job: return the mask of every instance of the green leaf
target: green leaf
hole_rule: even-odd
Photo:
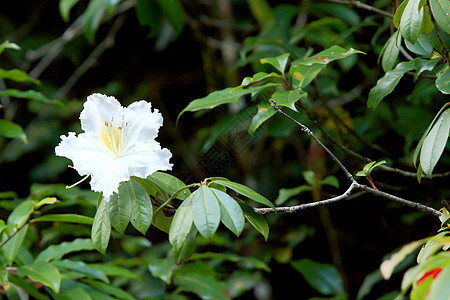
[[[448,64],[447,64],[446,68],[442,71],[437,74],[436,85],[436,86],[442,93],[446,94],[450,94],[450,68]]]
[[[40,253],[36,258],[36,260],[41,260],[45,261],[54,260],[59,260],[65,255],[74,252],[90,250],[94,249],[93,243],[92,243],[91,239],[85,239],[79,238],[69,242],[63,242],[57,245],[52,245],[47,248]]]
[[[29,225],[27,224],[7,242],[3,245],[2,249],[4,256],[8,263],[9,262],[13,262],[17,255],[18,255],[21,248],[24,240],[27,233],[28,227]]]
[[[110,201],[107,204],[108,212],[110,221],[112,226],[122,235],[123,235],[126,229],[131,217],[131,201],[130,197],[123,196],[126,192],[126,186],[123,182],[119,187],[119,194],[115,193],[110,197]]]
[[[324,179],[320,181],[320,185],[327,185],[332,186],[336,188],[339,188],[339,183],[338,179],[334,176],[331,175],[324,178]]]
[[[5,96],[12,97],[20,99],[25,99],[43,103],[48,104],[53,104],[61,106],[63,105],[60,101],[56,100],[51,100],[43,94],[39,92],[34,90],[30,90],[22,91],[14,89],[8,89],[6,90],[0,91],[0,96]]]
[[[225,299],[230,299],[227,290],[225,283],[218,281],[211,276],[192,274],[188,275],[176,276],[173,281],[174,281],[174,285],[179,286],[186,290],[194,293],[203,299],[218,299],[216,300]]]
[[[101,194],[100,196],[101,201],[97,209],[93,222],[91,236],[92,242],[94,246],[100,253],[104,254],[106,253],[106,249],[108,245],[111,232],[111,225],[108,213],[106,201],[103,199]]]
[[[162,258],[164,259],[154,259],[150,260],[148,267],[150,272],[153,276],[162,280],[168,284],[170,285],[173,272],[176,268],[176,266],[173,261],[166,258]]]
[[[239,205],[232,197],[221,191],[213,188],[210,189],[217,199],[220,206],[220,218],[223,224],[229,229],[237,236],[241,234],[244,228],[245,223],[245,219],[242,210]]]
[[[447,265],[439,274],[433,281],[430,288],[429,293],[427,291],[426,297],[427,295],[427,299],[445,299],[449,297],[450,293],[450,264],[447,264]]]
[[[132,179],[126,182],[122,182],[119,191],[120,201],[126,201],[131,203],[131,222],[134,227],[143,234],[145,234],[151,224],[153,216],[153,210],[151,202],[149,197],[147,193],[141,185],[134,180]]]
[[[142,278],[137,275],[129,270],[125,268],[114,265],[101,263],[103,264],[89,264],[89,268],[97,270],[108,276],[115,277],[127,278],[136,280],[142,282]]]
[[[295,104],[300,98],[308,96],[307,95],[307,93],[300,89],[293,89],[295,90],[285,91],[279,91],[275,92],[272,96],[272,100],[276,102],[278,106],[282,106],[287,107],[295,111],[297,111]]]
[[[0,78],[11,80],[18,82],[33,82],[31,83],[39,84],[39,80],[35,79],[31,77],[25,72],[21,70],[17,69],[5,70],[0,68]]]
[[[50,298],[40,292],[31,282],[24,278],[18,276],[12,273],[8,272],[8,278],[9,282],[22,289],[28,294],[34,298],[32,299],[45,300],[49,300]],[[9,295],[9,290],[8,292],[8,297]]]
[[[316,54],[309,58],[301,62],[301,64],[305,65],[322,64],[327,64],[331,62],[336,60],[345,58],[351,55],[359,53],[364,55],[364,52],[351,48],[347,50],[339,46],[334,45],[329,48]]]
[[[51,264],[43,261],[36,261],[29,265],[25,265],[17,268],[18,274],[23,277],[26,276],[30,279],[34,281],[42,283],[47,286],[51,288],[54,292],[58,293],[60,288],[61,276],[57,268]]]
[[[253,208],[249,205],[241,201],[237,203],[241,206],[245,217],[255,229],[261,233],[266,241],[267,241],[269,234],[269,227],[267,222],[264,217],[260,214],[255,212]]]
[[[408,243],[409,244],[403,246],[399,251],[395,253],[388,259],[384,261],[383,262],[380,267],[381,273],[384,279],[387,280],[389,279],[396,266],[401,262],[410,254],[414,251],[421,245],[424,243],[424,240],[417,240],[419,241],[415,241]]]
[[[280,189],[279,192],[277,199],[275,201],[275,205],[279,206],[283,204],[288,200],[294,196],[295,196],[305,191],[311,191],[312,187],[308,185],[302,185],[297,187],[285,189],[287,188],[284,188]]]
[[[120,299],[132,300],[136,299],[129,293],[122,289],[109,284],[108,284],[98,281],[90,279],[85,279],[84,281],[91,286],[104,291],[111,295]]]
[[[209,187],[203,185],[194,193],[193,204],[193,213],[194,223],[197,229],[205,238],[209,239],[213,236],[217,229],[220,222],[220,207],[217,199]]]
[[[430,4],[432,13],[435,19],[438,24],[446,33],[450,34],[450,2],[446,0],[430,0],[429,2]]]
[[[158,0],[159,4],[165,17],[173,29],[174,33],[174,38],[179,36],[183,30],[184,24],[184,13],[183,8],[181,4],[178,0]]]
[[[175,248],[180,249],[185,242],[193,224],[193,210],[192,205],[194,196],[198,197],[196,191],[187,198],[183,202],[178,208],[173,218],[169,233],[169,241],[171,245]]]
[[[214,179],[213,182],[224,186],[231,189],[240,194],[247,197],[252,200],[254,201],[270,207],[274,208],[274,205],[267,199],[261,195],[249,188],[243,185],[228,180],[224,178],[225,179]]]
[[[34,206],[31,200],[26,200],[22,202],[11,212],[12,213],[8,216],[7,223],[8,224],[15,224],[18,226],[20,226],[25,223],[34,210]]]
[[[393,23],[396,28],[399,28],[400,26],[400,21],[402,17],[404,11],[409,1],[410,0],[404,0],[399,6],[396,11],[393,19]]]
[[[400,49],[402,38],[402,37],[399,32],[400,31],[397,31],[393,33],[393,34],[388,40],[386,44],[386,46],[383,53],[382,62],[382,66],[384,71],[386,72],[392,70],[397,61]]]
[[[448,139],[450,127],[450,109],[446,109],[439,117],[434,124],[432,128],[426,137],[421,148],[420,153],[420,164],[425,174],[431,177],[434,168],[437,163],[443,152]]]
[[[284,74],[290,54],[288,53],[286,53],[276,57],[264,58],[260,60],[261,64],[269,64],[271,65],[281,73]]]
[[[421,29],[424,16],[424,1],[420,0],[409,0],[403,12],[400,22],[400,31],[405,40],[412,42],[410,43],[415,43],[419,34]]]
[[[41,200],[36,204],[35,205],[35,209],[37,210],[44,205],[49,205],[54,204],[59,202],[57,198],[55,197],[47,197]]]
[[[191,229],[188,234],[187,234],[179,247],[173,248],[173,257],[176,264],[179,265],[183,263],[188,260],[193,255],[195,248],[195,240],[198,232],[194,225],[195,224],[192,224]]]
[[[300,272],[308,283],[315,289],[322,294],[327,295],[332,295],[336,296],[342,294],[344,291],[343,282],[341,277],[336,267],[332,265],[320,263],[305,258],[297,261],[292,261],[291,264],[296,270]]]
[[[24,142],[26,144],[28,143],[26,134],[25,133],[21,126],[13,122],[7,120],[1,119],[0,120],[0,134],[9,138],[18,138]]]
[[[411,42],[406,40],[405,42],[406,46],[410,51],[415,53],[419,55],[429,56],[432,54],[433,48],[433,47],[430,41],[425,35],[421,34],[420,33],[415,43],[411,43]]]
[[[90,43],[94,43],[95,34],[99,27],[107,10],[107,2],[103,0],[91,0],[88,5],[84,13],[84,29],[86,37]]]
[[[22,49],[16,44],[14,43],[11,43],[7,40],[5,41],[1,44],[0,45],[0,55],[5,49],[9,49],[20,50]]]
[[[314,78],[319,74],[321,70],[325,68],[326,65],[322,64],[316,64],[308,65],[300,64],[295,66],[291,67],[290,71],[292,78],[292,83],[294,87],[300,88],[304,88],[309,85]]]
[[[149,37],[152,37],[159,33],[161,29],[163,21],[163,12],[158,0],[136,0],[136,12],[138,19],[139,23],[143,26],[150,26],[150,32]]]
[[[400,80],[406,72],[411,70],[414,68],[415,62],[413,61],[406,62],[402,62],[397,65],[393,70],[387,72],[383,77],[378,80],[376,85],[369,93],[368,102],[367,104],[368,108],[376,108],[381,101],[389,94],[392,92]]]
[[[151,175],[147,178],[149,179],[153,182],[157,184],[165,191],[169,194],[172,195],[176,193],[179,190],[186,186],[181,180],[176,177],[166,173],[160,172],[156,172]],[[186,189],[178,196],[175,198],[182,200],[186,199],[189,194],[190,196],[190,190]]]
[[[257,112],[253,117],[250,125],[248,131],[250,135],[253,135],[256,130],[266,121],[276,114],[276,112],[272,107],[269,101],[267,100],[263,100],[258,103],[258,110]]]
[[[439,61],[439,59],[433,59],[429,60],[418,58],[414,61],[416,61],[415,67],[416,71],[416,73],[414,77],[415,82],[421,74],[426,71],[430,71],[433,70],[433,69]]]
[[[240,256],[236,254],[232,253],[207,252],[206,252],[197,253],[192,256],[192,260],[199,260],[201,259],[210,261],[213,260],[225,260],[236,263],[243,263],[248,268],[263,270],[267,272],[272,272],[268,265],[264,262],[256,258],[248,256]],[[203,270],[197,273],[203,273]]]
[[[245,77],[242,82],[240,86],[234,89],[243,88],[253,84],[260,83],[267,79],[274,79],[278,81],[280,81],[281,76],[278,74],[273,72],[269,74],[269,73],[262,72],[258,72],[251,77]]]
[[[250,9],[252,14],[255,18],[260,26],[262,26],[268,22],[272,17],[273,13],[272,9],[269,4],[266,0],[247,0]]]
[[[51,214],[47,215],[44,215],[35,219],[31,220],[31,223],[38,222],[57,222],[72,223],[83,224],[92,225],[93,223],[93,218],[81,215],[71,214]]]
[[[60,15],[61,13],[62,19],[66,22],[68,22],[69,21],[70,11],[75,4],[79,2],[79,0],[60,0],[59,5]]]
[[[53,262],[52,264],[58,268],[76,272],[90,276],[103,281],[107,283],[109,283],[109,281],[105,274],[101,271],[97,269],[92,268],[87,264],[82,261],[77,261],[69,260],[65,259],[67,260],[57,261]]]
[[[197,99],[193,101],[185,108],[181,111],[177,118],[177,122],[183,113],[187,111],[193,112],[198,110],[211,109],[215,107],[223,104],[232,103],[239,103],[238,99],[243,96],[253,92],[249,89],[243,89],[235,90],[235,88],[227,88],[222,90],[213,92],[207,96],[203,98]]]

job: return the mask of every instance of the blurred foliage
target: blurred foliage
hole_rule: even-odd
[[[232,184],[239,181],[278,205],[290,206],[340,195],[346,187],[346,178],[320,147],[290,121],[272,109],[270,100],[275,100],[290,116],[310,127],[354,174],[368,166],[363,156],[409,172],[407,176],[380,166],[368,172],[372,183],[379,189],[438,209],[441,200],[449,197],[448,176],[428,177],[448,171],[450,162],[447,154],[450,114],[448,109],[450,28],[448,0],[403,0],[397,8],[394,1],[307,1],[226,0],[216,1],[151,0],[62,0],[33,2],[13,1],[0,10],[0,215],[1,244],[0,269],[1,292],[13,299],[37,298],[130,299],[209,299],[278,299],[300,293],[304,299],[321,296],[330,299],[391,299],[411,291],[410,298],[437,297],[447,292],[449,271],[448,247],[448,211],[442,209],[441,226],[430,216],[381,198],[363,195],[325,207],[288,214],[257,215],[249,204],[256,206],[266,201]],[[216,178],[216,185],[202,188],[219,194],[227,188],[257,202],[244,203],[235,197],[247,223],[234,218],[234,225],[215,214],[216,229],[192,226],[189,249],[170,247],[166,215],[153,206],[153,224],[127,226],[130,219],[116,219],[108,227],[108,238],[92,244],[91,228],[96,216],[99,196],[89,190],[87,182],[68,190],[64,185],[79,180],[75,171],[67,167],[68,161],[53,154],[61,134],[80,131],[78,116],[87,95],[96,92],[115,95],[125,105],[136,99],[148,99],[165,117],[158,141],[173,152],[174,175],[184,186],[202,181],[207,177],[226,177],[232,181]],[[171,199],[175,208],[187,198],[175,199],[174,183],[167,178],[155,182],[163,191],[145,193],[152,202]],[[405,244],[403,248],[378,268],[386,254]],[[418,246],[426,243],[413,268]],[[355,151],[359,156],[343,150],[338,144]]]

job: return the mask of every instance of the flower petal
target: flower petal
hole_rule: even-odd
[[[103,126],[105,125],[105,121],[108,122],[122,122],[123,114],[123,108],[119,102],[119,101],[112,97],[97,93],[96,93],[89,96],[84,104],[84,108],[80,115],[81,127],[85,132],[92,132],[98,134]]]

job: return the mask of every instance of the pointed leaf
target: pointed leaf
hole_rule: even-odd
[[[401,34],[397,31],[393,33],[393,34],[389,39],[386,44],[386,46],[383,53],[382,62],[382,66],[384,71],[386,72],[392,70],[397,61],[400,49],[402,38]]]
[[[3,245],[2,249],[5,259],[6,257],[7,262],[12,262],[19,253],[26,235],[27,233],[28,227],[29,225],[27,224],[7,242]]]
[[[279,91],[275,92],[272,96],[272,100],[273,100],[280,106],[284,106],[289,108],[295,111],[297,111],[296,106],[295,108],[295,103],[300,99],[307,96],[307,93],[300,89],[293,89],[295,90],[285,91]]]
[[[16,44],[14,43],[11,43],[7,40],[5,41],[1,44],[0,45],[0,55],[5,49],[9,49],[20,50],[22,49]]]
[[[74,252],[90,250],[94,250],[94,246],[91,239],[85,239],[79,238],[69,242],[63,242],[57,245],[52,245],[47,248],[41,252],[39,254],[36,258],[36,260],[41,260],[45,261],[54,260],[59,260],[65,255]]]
[[[98,281],[90,279],[85,279],[84,281],[91,286],[104,291],[120,299],[131,300],[135,300],[135,298],[129,293],[122,289],[109,284],[108,284]]]
[[[399,28],[400,26],[400,21],[402,17],[402,16],[407,4],[408,4],[409,0],[404,0],[398,7],[396,11],[393,19],[393,23],[396,28]]]
[[[89,264],[88,266],[92,269],[98,270],[100,271],[107,276],[114,277],[128,278],[142,282],[142,278],[138,276],[138,275],[125,268],[110,264],[100,263],[98,264]]]
[[[421,245],[424,243],[424,240],[417,240],[419,241],[415,241],[408,243],[409,244],[403,246],[399,251],[395,253],[388,259],[384,261],[383,262],[380,267],[381,273],[383,277],[385,280],[389,279],[393,272],[396,266],[402,261],[410,254],[414,251]]]
[[[162,280],[168,284],[170,285],[173,272],[176,268],[176,266],[173,261],[166,258],[162,258],[164,259],[152,259],[149,263],[148,267],[150,272],[153,276]]]
[[[266,121],[276,114],[276,112],[272,107],[269,101],[268,100],[264,100],[258,103],[258,109],[257,114],[253,116],[252,121],[249,127],[248,131],[250,135],[253,135],[256,130]]]
[[[268,199],[249,188],[248,187],[241,184],[230,181],[226,179],[215,179],[211,181],[224,186],[231,189],[240,194],[247,197],[252,200],[270,207],[274,208],[274,205]]]
[[[230,299],[225,283],[216,280],[214,277],[206,275],[190,274],[186,275],[179,275],[174,278],[174,284],[181,287],[186,290],[194,293],[203,299],[215,299],[219,300],[224,299]]]
[[[29,265],[20,266],[17,270],[19,275],[23,277],[26,276],[32,280],[38,282],[40,282],[49,287],[56,293],[59,292],[61,280],[61,276],[57,268],[51,264],[43,261],[37,261]]]
[[[179,246],[180,247],[174,247],[173,250],[173,254],[174,262],[178,265],[182,264],[187,261],[188,261],[191,256],[193,255],[195,248],[195,240],[198,232],[194,225],[195,224],[192,224],[191,229],[188,233],[184,238],[182,242]]]
[[[265,240],[266,241],[267,241],[269,234],[269,227],[267,222],[264,217],[260,214],[255,212],[253,208],[249,205],[241,201],[237,203],[241,206],[241,207],[244,213],[245,218],[252,224],[254,228],[262,234]]]
[[[305,191],[311,191],[312,187],[308,185],[302,185],[297,187],[291,188],[283,188],[279,190],[279,193],[277,198],[275,201],[275,205],[279,206],[283,204],[291,198]]]
[[[432,54],[433,48],[433,47],[430,40],[424,35],[420,33],[415,43],[411,43],[411,42],[406,40],[405,43],[407,48],[411,51],[419,55],[424,55],[428,56]]]
[[[188,236],[192,226],[193,222],[193,210],[192,206],[193,202],[193,198],[198,196],[196,191],[183,201],[183,202],[178,208],[173,218],[169,232],[169,241],[172,246],[179,249],[186,240]]]
[[[403,12],[400,22],[400,31],[405,40],[412,42],[410,43],[415,43],[420,32],[422,25],[424,15],[423,2],[422,0],[409,0]]]
[[[8,272],[8,281],[18,287],[19,287],[35,299],[40,300],[49,300],[50,298],[43,294],[29,281],[26,279],[18,276],[13,273]],[[8,292],[8,297],[9,295],[9,290]]]
[[[25,72],[21,70],[17,69],[8,70],[0,69],[0,78],[5,79],[12,80],[18,82],[32,82],[38,84],[40,81],[31,77]]]
[[[120,200],[127,201],[131,203],[131,222],[134,227],[144,235],[151,224],[153,214],[153,210],[151,202],[149,197],[147,193],[143,187],[138,183],[132,179],[126,182],[122,182],[119,188],[119,192]]]
[[[435,19],[438,24],[446,33],[450,34],[450,2],[447,0],[430,0],[429,2],[430,4],[432,13]]]
[[[292,83],[294,87],[300,88],[304,88],[309,85],[314,78],[320,73],[320,71],[326,67],[326,65],[322,64],[316,64],[308,65],[300,64],[295,66],[291,67],[290,71],[292,78]]]
[[[290,53],[286,53],[276,57],[266,58],[261,59],[260,62],[263,64],[269,64],[271,65],[281,73],[284,73],[289,57]]]
[[[107,283],[109,283],[109,281],[105,274],[101,271],[96,269],[91,268],[90,266],[82,261],[76,261],[65,259],[67,260],[57,261],[53,262],[52,264],[58,268],[76,272],[90,276],[103,281]]]
[[[108,211],[109,217],[111,224],[119,233],[123,235],[126,229],[131,217],[131,201],[130,197],[122,196],[127,193],[126,186],[124,183],[119,186],[119,194],[115,193],[110,197],[110,201],[107,204]]]
[[[26,134],[25,133],[21,126],[13,122],[7,120],[1,119],[0,120],[0,135],[5,136],[9,138],[18,138],[24,142],[25,144],[28,143]]]
[[[345,58],[351,55],[359,53],[364,55],[364,52],[351,48],[347,50],[339,46],[334,45],[327,49],[318,53],[307,59],[301,62],[301,64],[305,65],[322,64],[327,64],[331,62],[336,60]]]
[[[29,100],[43,103],[48,104],[53,104],[61,106],[63,105],[61,101],[56,100],[52,100],[50,99],[40,92],[34,90],[30,90],[22,91],[14,89],[9,89],[1,91],[0,92],[0,96],[6,96],[15,98],[20,99],[25,99]]]
[[[450,109],[447,109],[441,114],[435,123],[425,139],[423,143],[422,147],[420,151],[420,163],[424,173],[430,177],[434,168],[437,163],[443,152],[448,139],[450,127]]]
[[[87,38],[90,43],[94,43],[95,34],[99,27],[102,21],[107,9],[108,5],[106,1],[102,0],[93,0],[89,2],[89,3],[84,13],[84,30]]]
[[[71,214],[51,214],[47,215],[44,215],[38,218],[31,220],[31,223],[38,222],[57,222],[72,223],[83,224],[92,225],[93,223],[93,218],[81,215]]]
[[[381,78],[377,82],[376,86],[370,90],[367,104],[368,108],[376,108],[381,101],[385,97],[393,91],[395,87],[406,72],[412,70],[414,67],[414,61],[410,61],[406,62],[402,62],[397,65],[393,70],[389,71]]]
[[[436,85],[436,86],[442,93],[446,94],[450,94],[450,68],[447,63],[447,67],[441,72],[437,74]]]
[[[66,22],[70,21],[69,20],[70,11],[72,8],[79,0],[60,0],[59,5],[60,15],[61,13],[62,19]]]
[[[237,236],[239,236],[244,228],[245,223],[245,219],[242,210],[239,205],[232,197],[221,191],[213,188],[211,190],[217,199],[219,203],[220,207],[220,216],[221,220],[225,226],[229,229]]]
[[[196,195],[193,200],[193,213],[194,223],[196,227],[200,234],[209,239],[213,236],[217,229],[219,225],[220,221],[220,207],[217,199],[208,186],[202,185],[195,193]]]
[[[92,227],[91,237],[94,246],[100,253],[104,254],[106,253],[106,249],[108,245],[111,232],[111,225],[108,213],[106,201],[102,199],[95,215],[94,220]]]

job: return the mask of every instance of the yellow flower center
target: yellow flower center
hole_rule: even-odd
[[[103,142],[115,157],[115,158],[119,158],[123,153],[125,149],[127,130],[127,123],[122,122],[120,126],[115,125],[112,118],[111,122],[105,121],[100,133],[100,137]]]

